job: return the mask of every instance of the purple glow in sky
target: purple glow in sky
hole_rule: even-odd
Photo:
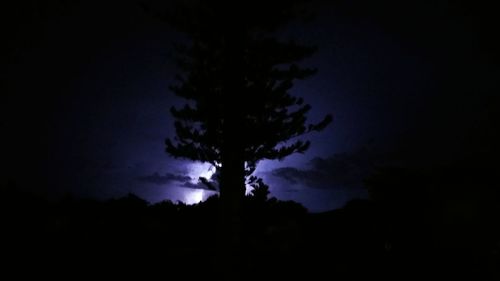
[[[166,199],[195,203],[210,196],[214,192],[195,188],[199,176],[209,176],[212,171],[207,164],[193,163],[173,159],[165,154],[163,142],[165,138],[173,135],[173,123],[168,110],[174,104],[183,103],[167,90],[175,71],[174,63],[169,59],[172,43],[180,38],[172,30],[140,12],[133,2],[125,2],[121,5],[99,5],[97,10],[94,3],[81,2],[45,25],[38,46],[23,53],[21,64],[53,65],[50,76],[58,78],[43,80],[48,88],[60,89],[61,93],[55,100],[51,124],[50,149],[54,152],[48,168],[49,185],[62,194],[67,192],[101,198],[121,196],[131,192],[153,203]],[[312,210],[323,210],[341,206],[350,196],[339,194],[345,192],[321,185],[317,188],[309,188],[297,179],[287,179],[272,170],[279,168],[307,169],[309,161],[315,157],[327,157],[357,146],[351,141],[360,135],[361,127],[346,126],[363,109],[339,98],[346,92],[330,79],[331,65],[320,63],[328,52],[320,51],[316,59],[309,62],[312,66],[320,67],[320,74],[309,81],[297,84],[294,91],[312,105],[311,120],[315,121],[326,114],[334,113],[335,123],[320,134],[311,134],[312,148],[304,155],[294,155],[281,162],[262,161],[255,173],[271,185],[271,195],[283,199],[292,199],[303,203]],[[298,31],[300,37],[309,34],[316,38],[302,38],[306,40],[319,39],[329,33],[328,29],[320,30],[312,27],[315,32]],[[337,42],[322,42],[324,50],[328,50],[328,46]],[[82,52],[77,62],[67,59]],[[32,73],[47,73],[47,69],[35,69]],[[112,22],[108,19],[110,14],[115,15]],[[69,81],[61,85],[61,81]]]
[[[481,10],[474,11],[465,6],[444,1],[440,5],[414,0],[404,14],[388,13],[388,7],[407,7],[397,1],[341,1],[334,5],[327,1],[316,2],[317,19],[309,25],[294,26],[287,31],[299,41],[318,46],[318,52],[304,64],[318,68],[318,74],[293,86],[293,93],[304,98],[313,107],[308,118],[314,122],[326,114],[333,113],[334,121],[325,131],[308,136],[312,143],[310,150],[303,155],[293,155],[281,162],[262,161],[255,172],[270,185],[271,195],[279,199],[299,201],[312,211],[323,211],[340,207],[348,200],[366,196],[362,180],[376,164],[396,161],[426,166],[449,162],[468,153],[486,155],[481,149],[497,147],[489,127],[496,108],[498,45],[493,39],[496,17],[479,17]],[[104,199],[134,193],[152,203],[167,199],[195,203],[214,194],[198,185],[197,178],[213,173],[208,165],[173,159],[165,153],[164,139],[173,136],[173,122],[168,109],[183,102],[167,90],[176,72],[172,57],[172,43],[182,40],[182,36],[144,12],[135,1],[64,1],[68,5],[55,7],[49,4],[41,11],[33,10],[44,3],[30,7],[11,1],[17,16],[4,25],[8,59],[5,80],[9,91],[2,103],[2,130],[7,137],[1,139],[7,179],[21,187],[44,194],[89,196]],[[378,12],[367,14],[372,8]],[[461,16],[470,13],[470,18]]]

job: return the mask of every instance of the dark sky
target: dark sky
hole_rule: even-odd
[[[318,75],[297,84],[292,91],[312,104],[311,121],[318,120],[327,113],[334,114],[334,122],[323,132],[310,135],[312,148],[303,155],[294,155],[281,162],[262,162],[257,171],[271,186],[272,196],[300,201],[311,211],[322,211],[342,206],[349,199],[366,196],[361,180],[380,165],[435,166],[457,163],[476,155],[497,152],[495,142],[498,99],[499,47],[495,40],[498,17],[493,8],[473,2],[429,1],[358,1],[315,2],[311,8],[318,14],[314,22],[304,25],[295,24],[282,34],[319,47],[318,53],[303,63],[319,68]],[[167,89],[176,70],[172,60],[172,44],[183,37],[143,11],[136,1],[61,1],[46,3],[42,1],[25,1],[8,4],[2,10],[2,27],[7,49],[3,75],[7,86],[1,105],[3,182],[14,182],[18,188],[53,196],[69,193],[100,198],[118,197],[132,192],[152,202],[167,199],[193,202],[211,195],[209,191],[197,189],[196,177],[210,174],[209,166],[171,159],[164,151],[164,139],[173,135],[172,120],[168,111],[171,105],[182,103]]]

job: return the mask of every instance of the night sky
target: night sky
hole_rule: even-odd
[[[313,145],[304,155],[296,154],[280,162],[261,162],[256,173],[271,186],[271,194],[279,199],[299,201],[311,211],[323,211],[340,207],[352,198],[365,198],[367,194],[363,187],[363,179],[380,166],[390,165],[434,167],[459,163],[471,159],[488,161],[496,155],[499,67],[499,47],[495,40],[499,20],[492,7],[458,1],[358,1],[313,2],[312,7],[317,19],[307,24],[295,24],[282,31],[281,36],[291,36],[302,42],[318,46],[318,52],[303,64],[318,68],[318,75],[296,84],[292,92],[313,106],[308,120],[318,121],[327,113],[333,114],[334,122],[322,132],[308,135]],[[2,10],[3,41],[7,48],[3,76],[6,95],[2,95],[1,109],[3,180],[10,186],[56,198],[68,194],[102,199],[122,196],[131,192],[153,203],[166,199],[195,203],[213,194],[197,183],[197,177],[212,175],[208,165],[173,159],[164,152],[164,139],[174,135],[173,122],[168,109],[183,102],[167,89],[175,73],[172,43],[185,40],[183,36],[143,10],[137,1],[61,1],[47,3],[40,1],[23,1],[6,5]]]

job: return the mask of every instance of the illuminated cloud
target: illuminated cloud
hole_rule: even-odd
[[[185,182],[192,181],[192,178],[188,176],[178,175],[170,173],[165,173],[164,175],[160,175],[157,171],[151,175],[144,176],[138,177],[138,180],[145,183],[149,183],[159,185],[164,185],[173,182]]]
[[[312,159],[309,163],[308,168],[302,169],[294,167],[282,167],[271,170],[270,175],[284,180],[291,185],[298,185],[310,188],[324,189],[341,187],[354,188],[363,186],[363,178],[369,175],[374,166],[374,157],[367,152],[363,150],[362,151],[350,154],[346,153],[336,154],[330,157],[324,158],[317,157]]]

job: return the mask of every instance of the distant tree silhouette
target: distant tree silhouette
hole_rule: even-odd
[[[295,18],[299,13],[292,1],[276,1],[263,3],[251,1],[195,1],[173,10],[182,12],[163,16],[171,23],[190,37],[192,44],[178,46],[178,65],[182,73],[176,76],[178,83],[170,88],[176,95],[187,100],[187,104],[180,108],[171,107],[171,112],[175,119],[176,138],[166,140],[166,151],[173,156],[211,163],[221,171],[218,180],[221,200],[232,212],[237,208],[245,194],[245,179],[252,186],[263,185],[261,181],[252,175],[259,161],[265,159],[282,159],[294,153],[304,153],[311,143],[297,138],[309,132],[323,130],[333,119],[329,114],[319,123],[307,124],[306,116],[311,108],[303,99],[289,94],[295,80],[308,78],[315,73],[314,69],[300,67],[297,63],[315,52],[315,48],[299,44],[293,41],[284,41],[273,35],[273,31]]]

